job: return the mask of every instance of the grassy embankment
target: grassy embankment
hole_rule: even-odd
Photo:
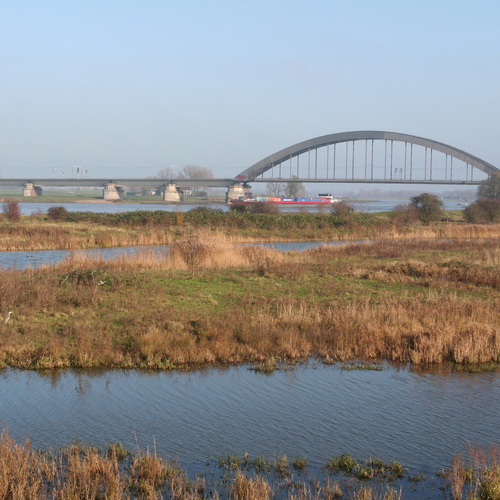
[[[0,330],[0,365],[32,369],[46,369],[62,367],[134,367],[164,369],[222,365],[230,363],[250,363],[269,371],[281,362],[294,362],[314,356],[326,362],[356,360],[409,362],[420,365],[448,362],[457,365],[496,364],[500,354],[500,269],[499,226],[450,226],[445,240],[394,240],[285,253],[259,247],[241,247],[215,231],[198,231],[176,241],[164,259],[151,250],[109,261],[74,255],[61,264],[38,269],[0,271],[0,302],[3,314],[13,310],[12,320]]]
[[[355,461],[349,454],[333,458],[318,470],[309,475],[307,458],[300,457],[290,460],[285,456],[278,456],[270,460],[260,456],[253,458],[249,456],[226,456],[207,464],[207,471],[190,479],[186,471],[175,461],[163,459],[155,453],[139,451],[131,453],[118,444],[110,444],[106,451],[87,445],[75,444],[57,451],[40,452],[33,449],[28,441],[19,446],[5,430],[0,437],[0,498],[16,500],[33,499],[69,499],[84,498],[90,500],[152,499],[193,500],[228,498],[234,500],[266,500],[275,499],[329,500],[342,498],[356,500],[396,500],[415,497],[417,487],[421,498],[430,498],[436,485],[435,479],[419,474],[411,476],[403,466],[394,461],[388,463],[374,457],[364,461]],[[450,499],[489,500],[500,498],[500,453],[496,446],[486,451],[481,448],[469,449],[467,462],[460,456],[455,457],[450,468],[440,474],[441,497]]]
[[[168,245],[198,229],[208,229],[223,234],[234,242],[323,241],[338,241],[427,238],[482,237],[495,236],[498,232],[497,226],[469,226],[462,222],[460,213],[452,212],[447,213],[445,221],[428,226],[416,224],[402,224],[391,219],[388,214],[373,214],[357,213],[345,218],[328,213],[302,213],[264,214],[241,213],[236,211],[224,212],[203,207],[185,212],[143,211],[117,213],[71,212],[63,213],[60,219],[52,220],[43,214],[23,216],[19,222],[10,222],[0,216],[0,251],[102,248],[124,246]]]

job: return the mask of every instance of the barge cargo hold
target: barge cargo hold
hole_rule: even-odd
[[[245,198],[241,197],[235,200],[231,200],[231,202],[241,202],[248,203],[259,202],[263,203],[284,204],[325,204],[336,203],[342,200],[335,198],[334,199],[332,195],[329,194],[325,195],[320,195],[317,197],[308,198],[308,197],[295,198],[289,197],[265,197]]]

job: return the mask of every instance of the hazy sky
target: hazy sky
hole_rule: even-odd
[[[0,0],[0,164],[2,177],[30,176],[47,178],[76,163],[89,170],[89,177],[154,175],[162,166],[194,164],[212,168],[216,177],[231,177],[268,155],[300,141],[327,134],[355,130],[387,130],[426,137],[455,146],[500,167],[500,2],[496,0],[328,0],[226,0],[98,0]]]

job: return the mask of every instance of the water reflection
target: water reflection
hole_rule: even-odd
[[[17,440],[29,435],[37,447],[61,446],[77,438],[103,445],[110,441],[120,441],[132,448],[150,446],[154,441],[159,452],[170,458],[178,457],[184,464],[203,462],[207,457],[230,453],[273,456],[278,453],[307,456],[312,465],[317,465],[338,454],[350,453],[357,457],[379,456],[388,460],[394,458],[411,467],[430,473],[449,464],[453,453],[465,451],[466,442],[485,445],[497,441],[500,434],[500,377],[498,372],[476,374],[420,373],[405,369],[389,368],[381,372],[359,370],[348,371],[312,363],[290,371],[279,371],[268,377],[242,367],[186,372],[105,371],[101,372],[68,371],[43,373],[3,370],[0,380],[1,417]]]

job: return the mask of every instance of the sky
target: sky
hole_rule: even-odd
[[[74,165],[82,165],[90,177],[144,177],[170,165],[194,164],[212,169],[215,177],[232,177],[267,156],[290,145],[322,135],[355,130],[384,130],[421,136],[455,146],[500,168],[500,28],[500,3],[496,0],[285,0],[119,0],[0,0],[0,175],[4,177],[51,177]]]

